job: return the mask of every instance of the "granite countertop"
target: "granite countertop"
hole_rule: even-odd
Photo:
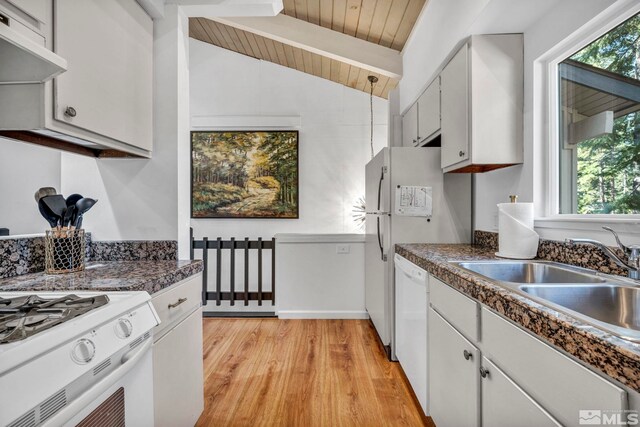
[[[102,291],[146,291],[151,295],[203,270],[203,261],[195,261],[118,261],[88,262],[85,271],[75,273],[55,275],[48,275],[42,272],[22,275],[4,279],[0,279],[0,292],[21,291],[68,291],[79,290]]]
[[[449,285],[515,322],[550,344],[572,355],[591,367],[639,392],[640,392],[640,345],[620,338],[591,325],[547,307],[492,282],[449,263],[451,261],[499,259],[495,255],[495,251],[485,247],[460,244],[396,244],[396,252]]]

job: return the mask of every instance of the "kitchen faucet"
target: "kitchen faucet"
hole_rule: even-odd
[[[607,246],[598,241],[589,239],[566,239],[565,242],[571,245],[578,244],[588,244],[596,246],[601,250],[620,267],[628,271],[628,277],[636,280],[640,279],[640,245],[634,245],[626,246],[622,244],[616,232],[609,227],[604,226],[603,229],[609,231],[613,234],[618,245],[626,257],[626,261],[621,259],[616,253]]]

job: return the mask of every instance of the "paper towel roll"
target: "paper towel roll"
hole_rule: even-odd
[[[539,240],[539,236],[534,230],[534,211],[532,203],[502,203],[497,205],[499,214],[499,251],[496,255],[507,258],[522,259],[531,259],[536,257]]]

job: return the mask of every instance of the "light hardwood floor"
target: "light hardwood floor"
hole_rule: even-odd
[[[290,320],[268,319],[204,319],[205,408],[197,426],[368,426],[431,426],[430,419],[425,419],[404,379],[398,364],[387,360],[369,321],[361,320]]]

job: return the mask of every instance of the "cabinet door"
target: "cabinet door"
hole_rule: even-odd
[[[153,22],[135,0],[82,0],[56,0],[54,17],[55,51],[69,62],[68,70],[54,80],[54,119],[106,137],[150,151],[152,143],[153,30]],[[66,113],[69,106],[75,110],[75,116]]]
[[[204,407],[203,374],[202,314],[201,309],[197,309],[168,333],[154,343],[153,351],[154,375],[154,415],[156,427],[191,426],[195,425]]]
[[[440,77],[437,77],[428,87],[418,100],[418,140],[423,141],[429,139],[440,129]]]
[[[47,0],[6,0],[27,14],[32,18],[42,23],[47,23]]]
[[[456,54],[441,72],[441,125],[442,167],[444,168],[468,159],[469,155],[469,110],[468,47],[466,43]]]
[[[429,308],[428,323],[428,349],[429,395],[430,401],[429,405],[430,415],[438,427],[472,427],[479,426],[479,417],[480,377],[479,373],[480,361],[480,351],[461,335],[432,308]]]
[[[402,119],[402,124],[403,134],[402,136],[403,146],[408,147],[415,147],[418,143],[418,103],[414,103],[411,107],[405,114]]]
[[[508,425],[512,427],[529,427],[562,426],[555,419],[500,370],[494,363],[483,357],[482,364],[486,376],[481,379],[482,403],[482,426],[491,426]]]

